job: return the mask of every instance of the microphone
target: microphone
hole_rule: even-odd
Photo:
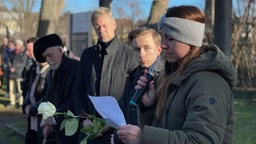
[[[136,90],[136,91],[133,96],[129,103],[129,105],[136,106],[137,106],[140,100],[148,88],[149,87],[149,83],[157,77],[162,69],[163,65],[160,57],[160,55],[153,64],[149,67],[149,71],[146,77],[147,81],[145,86],[141,87],[141,89]]]

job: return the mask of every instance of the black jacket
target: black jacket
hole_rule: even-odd
[[[129,74],[129,77],[127,81],[125,86],[125,90],[123,96],[119,101],[120,108],[121,108],[124,114],[127,124],[130,124],[137,125],[137,113],[136,108],[132,107],[129,105],[130,101],[132,98],[135,92],[135,84],[136,86],[138,79],[139,81],[139,77],[143,75],[145,69],[141,68],[142,67],[137,67],[136,69]]]
[[[67,112],[67,110],[74,112],[74,110],[71,105],[72,100],[71,95],[72,88],[73,88],[76,75],[76,72],[78,61],[62,56],[62,61],[60,66],[54,73],[54,75],[52,70],[47,74],[46,81],[46,93],[42,101],[48,101],[54,104],[57,112]],[[64,130],[60,131],[60,127],[61,123],[64,119],[64,117],[60,115],[54,117],[57,123],[56,127],[55,125],[56,131],[56,143],[58,144],[75,143],[76,140],[77,142],[77,133],[72,136],[65,136],[65,134]],[[35,108],[37,112],[37,108],[40,103],[40,101]]]
[[[22,105],[23,109],[28,105],[31,105],[30,99],[30,95],[31,87],[36,76],[36,65],[33,64],[30,68],[30,70],[26,73],[24,81],[22,84],[23,90],[23,95],[25,99],[24,98],[23,107]],[[35,101],[37,102],[41,100],[44,97],[46,89],[45,86],[46,76],[50,69],[48,66],[42,73],[40,73],[39,79],[36,85],[34,93]],[[31,115],[37,115],[36,111],[31,111],[29,112],[33,112],[29,114]]]
[[[126,123],[129,124],[137,125],[137,109],[129,104],[133,96],[136,91],[135,90],[135,84],[136,86],[138,79],[139,81],[139,77],[143,75],[145,69],[144,69],[139,66],[129,74],[129,78],[128,78],[125,86],[125,90],[123,95],[119,102],[118,102],[121,109],[125,117]],[[119,139],[117,134],[115,130],[114,139],[114,143],[117,144],[122,144],[121,140]]]
[[[29,97],[27,97],[30,86],[32,82],[36,75],[36,68],[37,66],[36,61],[33,61],[31,60],[32,63],[28,66],[23,69],[23,81],[21,83],[22,95],[24,100],[23,103],[22,108],[24,115],[25,113],[25,109],[26,105],[30,104],[29,99]],[[29,58],[28,60],[30,60]]]

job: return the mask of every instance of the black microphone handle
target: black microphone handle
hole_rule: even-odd
[[[132,99],[131,99],[129,104],[133,106],[137,106],[142,97],[148,88],[149,87],[149,83],[153,80],[154,80],[154,77],[152,75],[148,74],[147,73],[147,78],[146,76],[147,80],[146,85],[144,86],[140,89],[136,90],[136,91],[133,96]]]

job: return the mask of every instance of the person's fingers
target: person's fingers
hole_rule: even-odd
[[[135,90],[141,89],[142,86],[140,85],[136,85],[135,88]]]
[[[154,89],[154,81],[151,81],[150,84],[150,89]]]
[[[146,77],[145,76],[141,76],[139,80],[137,81],[137,85],[135,86],[135,90],[141,89],[141,87],[145,86],[147,81]]]

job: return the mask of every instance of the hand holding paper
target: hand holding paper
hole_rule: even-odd
[[[126,122],[123,114],[115,98],[111,96],[89,96],[89,97],[98,113],[104,118],[109,125],[115,128],[119,127],[120,126],[126,125]]]

